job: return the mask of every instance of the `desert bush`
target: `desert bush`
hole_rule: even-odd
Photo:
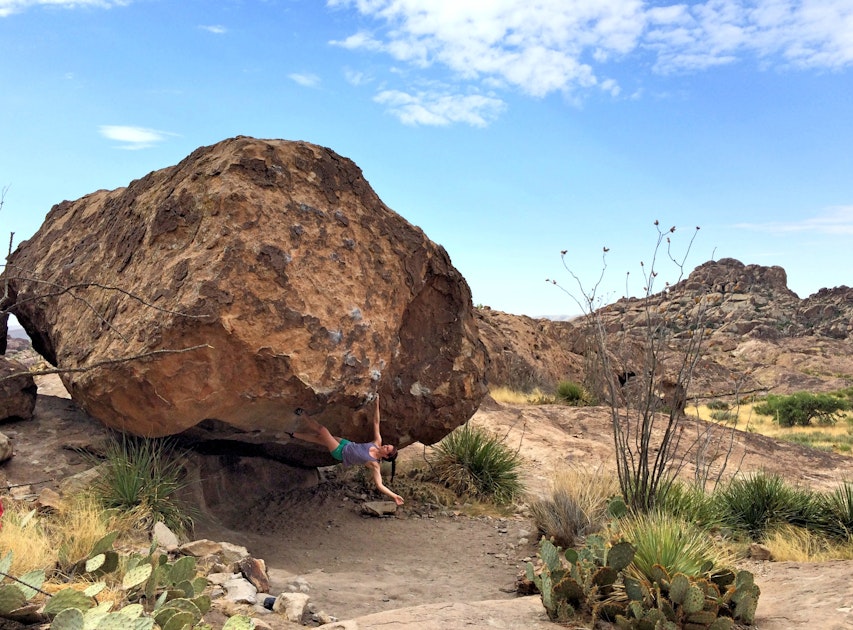
[[[656,574],[654,569],[656,565],[662,567],[670,575],[681,573],[690,577],[697,577],[707,574],[714,567],[728,565],[732,559],[715,546],[706,529],[700,528],[682,519],[660,511],[653,511],[627,517],[618,523],[618,530],[624,539],[632,542],[635,548],[635,553],[632,566],[628,569],[638,577],[650,582],[654,581]]]
[[[706,528],[713,527],[719,523],[718,510],[713,497],[700,488],[677,480],[667,487],[666,492],[656,499],[657,510],[670,516]]]
[[[774,395],[768,395],[764,402],[755,405],[753,409],[757,414],[772,416],[782,427],[801,426],[809,426],[814,419],[820,424],[834,424],[841,416],[841,412],[850,409],[850,404],[847,400],[828,394],[816,394],[808,392],[798,392],[788,396]]]
[[[753,540],[763,540],[767,532],[780,525],[789,524],[819,529],[821,507],[820,496],[809,490],[789,485],[782,477],[760,471],[745,477],[735,477],[713,495],[721,522],[735,530],[745,533]]]
[[[531,503],[532,516],[540,534],[564,548],[573,547],[578,539],[602,529],[608,518],[607,510],[609,499],[619,492],[618,480],[600,470],[585,470],[574,467],[557,472],[551,482],[550,496]]]
[[[826,538],[818,533],[803,527],[797,527],[793,525],[780,525],[768,531],[764,538],[764,544],[770,551],[773,560],[779,562],[818,562],[832,557],[833,553],[831,544]]]
[[[589,396],[587,392],[583,386],[573,381],[560,381],[556,388],[556,399],[561,403],[574,406],[582,406],[588,404]]]
[[[510,503],[520,495],[523,489],[520,479],[520,460],[518,454],[505,445],[502,439],[487,430],[475,427],[467,423],[452,432],[437,444],[430,460],[431,467],[438,480],[460,496],[489,499],[499,504]]]
[[[709,415],[712,420],[723,423],[731,424],[735,424],[738,420],[738,414],[730,411],[717,410],[711,411]]]
[[[176,533],[183,534],[193,527],[192,508],[179,500],[178,493],[185,487],[184,470],[173,443],[167,440],[138,438],[130,436],[114,437],[107,444],[104,461],[100,466],[100,474],[91,487],[92,495],[106,508],[125,513],[136,522],[138,527],[147,528],[160,520]]]
[[[708,401],[707,406],[708,410],[727,411],[730,409],[730,405],[728,402],[718,399]]]

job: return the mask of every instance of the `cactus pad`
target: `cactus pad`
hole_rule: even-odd
[[[671,580],[669,591],[669,599],[675,604],[682,604],[686,594],[691,585],[687,576],[682,573],[677,573]]]
[[[612,546],[607,553],[607,566],[617,571],[621,571],[628,567],[633,560],[635,552],[635,548],[631,543],[623,541]]]
[[[0,615],[5,615],[18,608],[26,604],[27,599],[22,590],[15,585],[7,584],[0,587]]]
[[[175,561],[168,569],[168,574],[167,578],[170,584],[178,584],[184,581],[191,581],[196,576],[196,558],[189,556],[184,556]]]
[[[49,599],[44,608],[44,613],[49,616],[53,616],[68,608],[75,608],[84,611],[92,608],[95,604],[94,600],[81,592],[70,588],[67,588],[56,593]]]
[[[58,613],[53,620],[50,627],[54,630],[83,630],[84,626],[84,618],[83,614],[79,609],[73,608],[67,608]]]
[[[118,536],[119,532],[117,530],[109,533],[96,542],[89,555],[93,556],[104,553],[113,548],[113,545]]]
[[[188,625],[191,627],[199,620],[194,618],[192,614],[188,612],[176,612],[161,629],[163,630],[183,630],[184,627]]]
[[[122,589],[126,590],[143,584],[152,575],[152,565],[148,564],[142,564],[126,573],[122,581]]]
[[[751,595],[747,595],[738,601],[735,608],[734,613],[735,618],[751,625],[754,621],[757,604],[757,598]]]
[[[690,585],[685,594],[682,604],[683,611],[688,615],[699,612],[703,609],[705,601],[705,595],[701,588],[695,585]]]
[[[222,630],[254,630],[255,626],[254,620],[248,617],[242,615],[238,615],[229,618],[223,626]]]
[[[708,630],[732,630],[734,626],[734,623],[732,619],[728,617],[719,617],[709,626]]]
[[[559,557],[558,549],[548,539],[543,539],[540,544],[539,554],[546,567],[552,572],[558,569],[562,566]]]

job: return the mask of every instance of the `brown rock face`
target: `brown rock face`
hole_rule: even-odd
[[[28,420],[32,418],[37,396],[37,387],[32,376],[25,365],[17,361],[0,356],[0,421],[12,418]],[[16,373],[19,376],[11,376]]]
[[[62,374],[64,385],[87,412],[110,426],[150,437],[176,434],[197,425],[227,430],[234,438],[267,444],[294,428],[298,406],[335,433],[354,439],[371,439],[366,398],[372,391],[381,393],[384,439],[395,444],[433,443],[474,414],[485,392],[486,354],[479,339],[468,286],[443,249],[382,203],[354,163],[323,147],[304,143],[239,137],[199,149],[175,166],[154,172],[122,189],[99,192],[53,207],[38,233],[14,252],[5,271],[17,303],[12,309],[42,355],[60,368],[103,367]],[[198,347],[192,351],[156,353]]]

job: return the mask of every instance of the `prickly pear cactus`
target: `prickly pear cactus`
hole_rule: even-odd
[[[85,611],[95,606],[95,600],[82,592],[69,588],[56,592],[46,603],[43,610],[44,614],[53,617],[66,609],[73,608]]]
[[[240,615],[236,616],[230,617],[223,626],[222,630],[254,630],[255,626],[255,622],[251,618]]]
[[[0,587],[0,615],[6,615],[12,611],[26,604],[27,599],[22,590],[13,584],[7,584]]]
[[[84,630],[84,617],[83,612],[75,608],[68,608],[59,612],[54,618],[50,626],[52,630]]]

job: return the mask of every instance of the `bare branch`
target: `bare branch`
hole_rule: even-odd
[[[196,346],[180,349],[161,349],[120,358],[100,361],[87,366],[75,368],[59,368],[32,370],[12,373],[4,377],[0,380],[4,380],[27,375],[37,376],[55,374],[84,373],[102,367],[169,354],[181,354],[205,348],[214,348],[208,344],[201,344]]]

